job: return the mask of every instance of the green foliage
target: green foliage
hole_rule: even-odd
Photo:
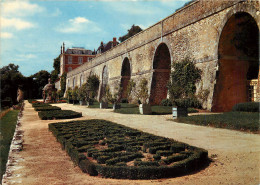
[[[0,125],[0,182],[2,177],[2,176],[4,173],[6,168],[6,164],[8,157],[10,146],[12,140],[16,125],[17,121],[17,116],[19,112],[18,110],[11,110],[4,116],[0,119],[1,124]]]
[[[148,179],[170,177],[186,174],[200,168],[200,166],[207,163],[207,151],[182,143],[169,139],[142,132],[128,127],[103,120],[86,120],[82,121],[75,121],[49,124],[49,128],[60,143],[69,155],[74,163],[78,165],[82,170],[84,172],[90,173],[90,175],[100,175],[104,177],[117,178],[140,179]],[[140,149],[146,147],[148,150],[155,147],[160,148],[160,146],[168,146],[163,148],[170,151],[162,151],[165,153],[174,153],[178,149],[179,154],[176,153],[175,156],[187,155],[188,157],[175,163],[168,165],[170,166],[161,165],[162,161],[144,161],[140,158],[146,157],[141,153],[147,151]],[[130,162],[134,161],[135,166],[128,166],[128,162]],[[128,149],[138,149],[132,152],[127,152]],[[106,148],[102,150],[103,144],[104,140]],[[154,158],[160,159],[157,153]]]
[[[44,111],[38,112],[38,117],[39,115],[40,119],[44,120],[61,119],[70,119],[75,118],[82,117],[82,113],[74,112],[76,111],[66,110],[53,110],[51,111]]]
[[[66,72],[62,74],[60,81],[61,88],[61,92],[62,96],[64,95],[66,88],[66,81],[67,73]]]
[[[119,41],[122,42],[123,42],[134,35],[140,32],[141,31],[143,30],[138,26],[135,26],[134,23],[130,29],[127,34],[121,37],[119,37]]]
[[[97,96],[97,92],[99,87],[100,82],[98,76],[95,74],[93,74],[89,76],[86,81],[87,90],[89,93],[89,98],[93,99]]]
[[[193,62],[192,62],[188,59],[186,59],[181,62],[177,62],[173,64],[174,71],[171,74],[171,79],[168,85],[168,90],[170,95],[170,99],[173,100],[180,98],[185,98],[192,97],[196,91],[196,87],[195,84],[201,77],[201,70],[197,68],[196,67]]]
[[[148,93],[148,81],[144,78],[143,78],[140,83],[138,87],[138,94],[137,92],[138,97],[142,104],[144,104],[148,103],[149,94]]]
[[[72,100],[78,100],[78,96],[79,92],[78,94],[79,89],[78,86],[75,86],[74,89],[73,89],[71,94]]]
[[[71,87],[69,87],[66,92],[66,93],[65,97],[69,100],[73,99],[72,98],[72,91]]]
[[[57,110],[61,110],[61,108],[56,106],[43,106],[39,107],[35,107],[35,111],[48,111]]]
[[[183,123],[193,124],[198,125],[209,126],[209,125],[214,127],[221,128],[232,129],[237,130],[257,132],[259,129],[259,113],[239,112],[227,112],[222,114],[202,115],[197,115],[186,117],[182,117],[177,119],[176,121]]]
[[[168,99],[164,99],[161,101],[161,105],[164,106],[172,106],[172,102]]]
[[[232,111],[236,111],[249,112],[259,112],[259,107],[260,103],[258,102],[247,102],[243,103],[239,103],[233,106]]]
[[[23,85],[25,84],[25,80],[26,78],[18,71],[19,67],[18,65],[10,64],[7,66],[3,66],[5,67],[0,68],[0,72],[1,88],[0,94],[1,100],[6,100],[6,102],[3,102],[0,104],[4,103],[12,105],[12,103],[16,103],[17,95],[17,90],[19,86],[19,85]]]
[[[37,90],[37,98],[42,98],[42,90],[47,83],[48,85],[48,80],[50,77],[50,73],[48,71],[42,70],[38,72],[31,76],[29,77],[33,78],[34,88],[38,89]]]

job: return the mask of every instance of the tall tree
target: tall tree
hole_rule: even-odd
[[[54,69],[51,73],[51,83],[55,83],[55,81],[60,77],[58,76],[60,72],[60,56],[58,56],[58,57],[54,59],[53,66]]]
[[[3,66],[5,67],[0,68],[1,89],[0,93],[1,97],[1,100],[11,100],[12,103],[16,103],[17,94],[18,86],[23,85],[25,80],[25,77],[18,71],[19,67],[18,65],[10,64],[7,66]]]
[[[141,31],[143,30],[138,26],[135,26],[134,23],[130,29],[129,29],[127,34],[121,37],[119,37],[119,41],[122,42],[126,40],[136,34],[140,32]]]
[[[35,89],[37,89],[36,97],[38,98],[42,98],[42,90],[47,83],[48,83],[48,79],[50,78],[50,73],[48,71],[42,70],[38,72],[31,76],[29,77],[33,78],[33,85]]]

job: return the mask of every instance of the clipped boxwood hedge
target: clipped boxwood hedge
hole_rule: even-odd
[[[243,103],[239,103],[233,106],[232,111],[236,111],[247,112],[259,112],[259,102],[247,102]]]
[[[82,117],[82,113],[77,112],[69,110],[53,110],[51,111],[42,111],[38,112],[38,117],[39,115],[40,119],[44,120],[61,119],[68,119]]]
[[[40,107],[35,107],[35,110],[38,111],[50,111],[57,110],[61,110],[61,108],[56,106],[38,106]]]
[[[99,175],[110,178],[127,179],[153,179],[170,177],[174,177],[190,173],[200,169],[208,163],[208,153],[206,150],[188,145],[171,139],[153,135],[108,121],[104,120],[85,120],[83,121],[74,121],[49,124],[49,129],[61,144],[71,158],[73,162],[77,164],[81,169],[84,172],[94,176]]]

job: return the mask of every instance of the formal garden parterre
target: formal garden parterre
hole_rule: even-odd
[[[38,115],[40,119],[44,120],[61,119],[70,119],[75,118],[82,117],[82,113],[77,112],[70,110],[61,110],[61,108],[56,106],[53,106],[49,104],[38,101],[33,101],[31,100],[28,102],[32,103],[33,108],[34,106],[35,111],[38,111]]]
[[[94,176],[99,175],[103,177],[129,179],[152,179],[181,176],[196,171],[208,164],[208,153],[206,150],[170,139],[150,134],[105,120],[85,120],[83,121],[74,121],[59,123],[55,123],[49,124],[49,129],[61,144],[73,161],[80,167],[82,171]]]

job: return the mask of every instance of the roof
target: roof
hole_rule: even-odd
[[[100,53],[103,52],[101,53],[105,52],[113,47],[113,41],[109,41],[108,43],[104,44],[103,45],[103,50],[101,51],[102,46],[100,45],[97,50],[98,51],[100,51]],[[116,42],[116,45],[120,44],[118,43],[120,42]]]
[[[72,54],[87,55],[92,55],[93,52],[91,50],[83,49],[85,48],[76,47],[78,48],[74,47],[76,48],[68,48],[65,53],[68,54]]]

